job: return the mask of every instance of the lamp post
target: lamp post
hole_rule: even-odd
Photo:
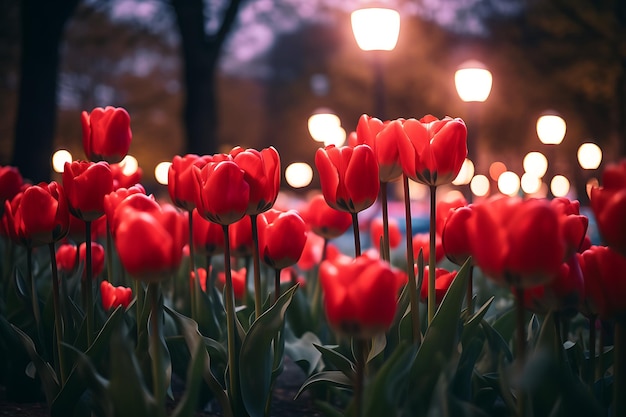
[[[400,16],[397,10],[383,7],[375,7],[371,6],[352,11],[351,18],[352,30],[358,46],[362,51],[372,51],[372,62],[374,73],[374,112],[373,116],[385,120],[384,80],[381,54],[385,51],[392,51],[396,46],[399,34],[400,26]]]
[[[474,103],[481,103],[487,100],[491,91],[493,78],[491,73],[484,64],[476,60],[470,60],[461,64],[455,73],[455,86],[460,99],[467,104],[468,146],[468,158],[478,167],[477,161],[475,159],[477,143],[479,139],[478,132],[478,118],[476,114],[476,107]],[[469,201],[471,201],[472,193],[466,192]]]
[[[546,111],[537,119],[536,126],[537,135],[541,143],[548,146],[548,160],[549,158],[547,179],[551,178],[555,170],[551,168],[556,165],[556,157],[555,146],[562,142],[566,133],[566,123],[564,119],[554,111],[550,110],[551,111]]]

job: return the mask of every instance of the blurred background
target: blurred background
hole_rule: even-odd
[[[0,165],[17,165],[24,176],[38,182],[52,177],[51,156],[56,149],[67,149],[75,159],[83,159],[80,113],[98,106],[122,106],[130,112],[133,140],[130,151],[143,170],[143,183],[149,188],[157,185],[153,172],[158,163],[171,160],[175,154],[228,152],[235,145],[260,149],[272,145],[279,151],[284,169],[294,161],[313,165],[315,150],[325,143],[312,140],[307,123],[310,116],[323,110],[338,115],[340,127],[349,135],[363,112],[384,119],[419,117],[429,114],[464,118],[468,126],[470,154],[474,162],[474,174],[494,179],[489,171],[496,160],[520,178],[527,170],[523,157],[532,151],[544,153],[548,161],[547,176],[563,175],[571,183],[567,196],[586,200],[585,185],[608,164],[626,155],[626,2],[619,0],[403,0],[376,3],[399,11],[400,26],[397,44],[389,51],[360,50],[352,30],[350,13],[372,2],[323,0],[1,0],[0,5]],[[464,102],[458,93],[454,74],[470,60],[477,62],[492,75],[492,86],[485,101]],[[559,115],[567,126],[561,144],[548,146],[538,139],[537,119],[547,113]],[[576,156],[582,143],[596,143],[603,152],[599,166],[584,170]],[[306,191],[319,185],[315,173],[310,184],[298,189]],[[467,194],[469,185],[459,186]]]

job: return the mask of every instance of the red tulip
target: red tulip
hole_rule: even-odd
[[[108,207],[107,217],[109,217],[109,224],[112,236],[114,237],[119,224],[126,217],[129,212],[136,211],[157,212],[161,211],[161,207],[156,201],[153,196],[148,196],[142,193],[138,189],[134,189],[135,192],[129,192],[127,196],[123,197],[126,192],[121,192],[119,195],[114,192],[104,197]]]
[[[102,272],[104,268],[105,254],[104,247],[96,242],[91,242],[92,277],[94,278]],[[85,268],[82,275],[83,279],[87,276],[86,265],[86,245],[84,242],[80,244],[78,251],[79,251],[79,259],[81,263],[85,263]]]
[[[275,210],[270,210],[259,219],[259,251],[261,260],[269,266],[275,269],[280,269],[296,264],[300,258],[304,248],[307,238],[306,225],[300,216],[296,211],[292,210],[285,212],[279,212]]]
[[[464,197],[460,197],[454,199],[450,201],[441,201],[437,202],[436,209],[436,233],[441,236],[445,227],[446,222],[451,213],[458,208],[462,207],[467,206],[467,202]]]
[[[92,161],[104,160],[110,163],[120,162],[126,155],[129,149],[132,137],[130,126],[130,117],[125,109],[108,106],[105,108],[94,108],[91,113],[83,111],[81,115],[81,121],[83,133],[83,145],[86,157]]]
[[[420,248],[422,251],[424,260],[428,262],[430,251],[430,236],[428,232],[426,233],[419,233],[413,236],[413,247],[414,259],[417,260],[419,254]],[[441,238],[439,235],[436,235],[435,244],[435,261],[440,262],[445,255]]]
[[[131,288],[120,286],[114,286],[107,281],[101,281],[100,288],[101,298],[103,309],[106,311],[122,306],[127,309],[133,297]]]
[[[324,239],[320,236],[314,233],[307,233],[306,241],[300,258],[297,263],[298,268],[302,271],[308,271],[312,269],[321,262],[324,248]]]
[[[190,279],[192,286],[197,275],[197,279],[200,287],[205,293],[207,290],[206,285],[207,281],[207,277],[209,274],[205,268],[198,268],[196,269],[197,273],[192,270],[191,272],[190,270]]]
[[[463,265],[467,259],[472,253],[472,239],[477,238],[472,221],[473,210],[471,205],[467,207],[460,207],[454,210],[451,210],[444,227],[442,235],[442,245],[445,254],[450,261],[458,265]]]
[[[353,213],[357,213],[371,206],[376,200],[379,189],[378,164],[371,148],[366,145],[358,145],[353,148],[347,146],[341,147],[329,146],[318,149],[315,156],[315,163],[320,176],[321,187],[325,200],[332,208]]]
[[[521,200],[513,198],[503,198],[473,206],[474,212],[473,219],[474,229],[482,238],[472,241],[472,253],[474,261],[486,275],[498,282],[524,288],[545,284],[555,277],[565,258],[565,243],[561,234],[558,214],[546,200]]]
[[[6,228],[8,232],[8,236],[22,244],[32,247],[52,243],[60,240],[66,236],[69,230],[69,213],[63,188],[53,180],[50,184],[42,183],[28,187],[24,192],[18,195],[10,204],[6,202],[5,207]]]
[[[399,177],[402,173],[402,167],[400,163],[399,148],[398,150],[397,136],[390,130],[384,128],[389,124],[385,124],[379,119],[363,114],[359,119],[356,130],[357,144],[366,144],[370,146],[374,152],[379,168],[379,178],[380,182],[390,182]]]
[[[5,201],[11,201],[22,189],[23,183],[23,179],[18,169],[12,166],[0,166],[0,216],[1,218],[5,205]]]
[[[114,190],[121,188],[130,188],[134,186],[142,186],[138,183],[141,181],[143,171],[139,166],[134,172],[127,174],[124,172],[124,168],[119,165],[121,164],[110,164],[110,168],[112,173],[113,181],[113,186]]]
[[[244,216],[243,218],[233,223],[229,228],[229,232],[231,255],[242,257],[251,256],[252,254],[254,242],[252,238],[252,224],[249,216]],[[221,226],[218,225],[219,228],[223,238],[223,232]]]
[[[213,159],[209,156],[200,156],[192,154],[188,154],[182,157],[177,155],[173,158],[172,163],[168,171],[168,191],[173,204],[187,211],[192,211],[196,204],[196,181],[194,171],[192,167],[196,166],[201,168]]]
[[[104,196],[113,191],[113,180],[111,171],[108,164],[104,162],[93,163],[93,162],[75,161],[71,163],[67,162],[62,175],[63,185],[68,201],[70,212],[75,216],[84,221],[92,221],[97,219],[104,214]]]
[[[601,319],[608,320],[618,318],[622,319],[626,317],[626,257],[622,256],[611,248],[603,246],[593,246],[578,256],[585,283],[585,295],[588,311],[598,313]]]
[[[104,205],[105,215],[111,231],[115,230],[114,229],[114,217],[116,209],[125,198],[131,195],[140,193],[145,195],[145,189],[139,183],[129,188],[119,188],[112,192],[104,196]]]
[[[380,243],[383,236],[383,218],[377,217],[371,221],[370,226],[370,234],[372,245],[378,249],[379,249]],[[393,249],[399,246],[402,240],[402,237],[397,220],[394,218],[389,218],[388,222],[389,230],[389,245],[391,249]]]
[[[246,268],[242,268],[238,270],[231,270],[231,276],[233,288],[234,297],[239,300],[242,299],[246,290],[245,285],[247,272]],[[224,270],[217,273],[217,285],[219,289],[223,290],[225,284],[225,279],[226,279]]]
[[[187,242],[188,238],[186,223],[181,214],[166,206],[159,210],[146,211],[127,209],[117,224],[115,232],[115,242],[121,263],[129,274],[134,278],[149,282],[155,282],[166,279],[177,270],[180,265],[183,254],[183,248]],[[136,194],[128,198],[141,198],[142,194]]]
[[[228,160],[217,162],[210,162],[201,169],[194,166],[196,194],[196,206],[200,215],[209,220],[222,225],[229,225],[241,219],[247,212],[250,194],[250,186],[246,180],[244,172],[235,162]]]
[[[237,147],[231,151],[234,161],[244,172],[244,178],[250,187],[250,193],[247,214],[252,215],[264,212],[271,208],[274,204],[277,198],[280,187],[281,174],[280,159],[279,155],[275,148],[271,147],[258,151],[254,149],[244,149]]]
[[[61,245],[57,248],[55,257],[57,266],[57,268],[60,272],[64,272],[68,274],[72,274],[78,266],[79,261],[78,256],[78,250],[75,245],[66,243]]]
[[[392,121],[389,129],[393,129],[398,137],[398,145],[400,152],[400,160],[404,174],[415,181],[432,186],[436,186],[451,183],[458,174],[467,154],[467,131],[464,121],[458,118],[454,119],[449,117],[439,120],[433,116],[428,115],[419,120],[413,119]]]
[[[335,261],[324,261],[320,266],[320,280],[324,295],[324,306],[330,327],[341,333],[361,338],[368,338],[378,333],[386,331],[394,320],[397,304],[396,277],[388,263],[362,255],[349,262]]]
[[[596,218],[598,227],[601,235],[606,244],[626,257],[626,160],[622,160],[621,163],[609,165],[604,171],[602,179],[602,187],[596,187],[591,190],[591,206]]]
[[[588,218],[580,213],[579,209],[580,205],[578,201],[571,201],[563,196],[559,198],[555,198],[550,201],[551,205],[555,209],[559,216],[559,221],[561,225],[561,229],[562,235],[566,243],[566,247],[567,256],[580,251],[585,240],[588,224]]]
[[[442,268],[435,268],[435,294],[436,304],[440,304],[452,283],[457,275],[457,271],[448,271]],[[426,302],[428,298],[428,285],[429,269],[427,265],[424,269],[424,277],[420,291],[420,296],[422,301]]]
[[[327,239],[334,239],[344,234],[349,229],[352,224],[352,218],[350,214],[344,211],[337,210],[328,205],[323,195],[317,193],[310,201],[308,207],[301,212],[302,217],[314,233]]]
[[[207,220],[199,215],[195,208],[192,213],[193,219],[193,244],[198,253],[208,256],[219,254],[224,252],[224,234],[221,226],[217,224]],[[232,244],[233,233],[233,229],[231,226],[231,242]]]
[[[86,226],[85,222],[70,214],[70,224],[68,236],[69,239],[74,242],[81,242],[86,240]],[[95,241],[106,237],[107,232],[106,217],[103,216],[91,222],[91,240]]]

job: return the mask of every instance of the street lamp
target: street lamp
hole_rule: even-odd
[[[461,64],[455,73],[454,79],[457,92],[461,100],[467,104],[468,114],[467,113],[468,132],[467,136],[468,148],[468,158],[476,165],[477,161],[475,159],[478,137],[478,121],[475,113],[476,109],[473,103],[480,103],[486,101],[490,94],[493,80],[491,72],[480,62],[476,60],[470,60]],[[471,202],[471,194],[468,194],[469,200]]]
[[[362,51],[373,51],[374,83],[374,103],[375,107],[374,116],[382,120],[386,120],[384,100],[384,85],[383,72],[380,51],[392,51],[396,46],[399,35],[400,25],[400,15],[397,10],[381,7],[365,7],[360,9],[353,11],[351,15],[351,23],[354,36],[358,46]]]
[[[558,145],[563,141],[566,131],[566,123],[564,119],[557,114],[551,112],[547,112],[539,117],[536,124],[536,129],[538,137],[543,144],[552,145]]]

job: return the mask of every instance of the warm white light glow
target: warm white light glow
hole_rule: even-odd
[[[599,187],[599,180],[596,178],[592,178],[588,180],[586,184],[586,193],[589,198],[591,197],[591,190],[596,187]]]
[[[443,197],[440,201],[448,202],[452,202],[456,200],[460,200],[464,199],[464,196],[462,192],[458,190],[451,190],[447,192],[446,192]]]
[[[478,61],[472,60],[462,64],[455,74],[455,84],[458,94],[462,101],[467,102],[484,102],[489,96],[492,86],[492,75],[490,71],[486,69],[484,65]]]
[[[460,171],[456,178],[451,182],[455,185],[462,185],[469,184],[475,172],[473,163],[470,159],[466,158],[463,163]]]
[[[521,178],[521,187],[524,193],[529,194],[533,194],[539,191],[542,183],[541,178],[534,175],[533,173],[525,172]]]
[[[119,165],[122,169],[122,173],[127,176],[134,174],[137,171],[138,167],[138,162],[136,158],[130,155],[126,155],[119,163]]]
[[[324,145],[326,146],[330,145],[334,145],[338,147],[343,145],[346,140],[346,133],[345,129],[340,126],[335,126],[335,128],[328,131],[326,136],[324,140]]]
[[[482,197],[488,194],[490,188],[489,179],[484,175],[480,174],[473,177],[470,183],[470,188],[473,194],[478,197]]]
[[[340,126],[340,120],[338,116],[328,109],[320,109],[308,118],[308,129],[311,136],[316,142],[323,142],[328,135],[328,132]]]
[[[556,175],[551,181],[550,185],[550,189],[552,193],[555,197],[563,197],[567,195],[570,189],[570,183],[568,179],[564,176],[560,175]]]
[[[537,134],[541,142],[545,144],[559,144],[562,142],[566,132],[566,123],[564,119],[557,115],[553,114],[547,114],[549,115],[544,115],[538,118],[536,126]]]
[[[396,10],[383,8],[367,8],[354,11],[351,15],[352,30],[359,48],[365,51],[380,50],[390,51],[395,48],[399,34],[400,26],[400,15]]]
[[[52,156],[52,166],[55,172],[60,173],[64,172],[64,166],[66,162],[72,162],[72,156],[70,152],[64,149],[60,149],[55,152]]]
[[[171,165],[171,162],[167,162],[163,161],[156,165],[154,172],[156,181],[160,184],[165,185],[169,184],[168,183],[168,172]]]
[[[506,171],[499,176],[498,181],[498,188],[502,194],[513,196],[517,194],[520,188],[520,179],[518,175],[511,171]]]
[[[538,152],[530,152],[523,158],[523,167],[525,172],[537,178],[540,178],[544,176],[547,170],[548,164],[548,160],[542,153]]]
[[[578,161],[580,165],[583,169],[597,169],[602,161],[602,150],[597,144],[588,142],[589,143],[584,143],[578,148],[577,155]]]
[[[313,172],[312,168],[309,164],[302,162],[296,162],[291,164],[286,168],[285,173],[285,180],[291,187],[296,188],[302,188],[307,186],[311,183],[313,176]]]
[[[414,181],[409,178],[409,191],[410,199],[416,201],[422,200],[426,198],[429,194],[429,187],[423,184]]]

